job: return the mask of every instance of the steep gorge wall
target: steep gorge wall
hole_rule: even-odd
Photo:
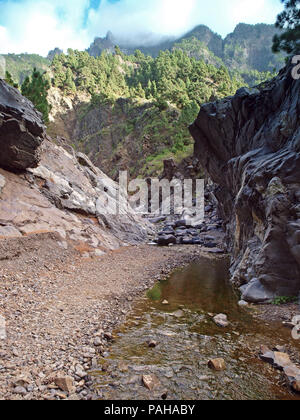
[[[96,256],[124,245],[138,243],[147,239],[148,224],[127,207],[124,199],[118,200],[118,185],[92,164],[88,157],[71,149],[69,153],[63,148],[54,144],[46,134],[40,115],[29,101],[21,96],[18,90],[9,87],[4,81],[0,79],[0,240],[6,240],[34,235],[56,234],[58,239],[58,245],[65,249],[71,247],[91,256]],[[106,202],[112,210],[119,205],[119,214],[107,214]]]
[[[74,98],[65,96],[57,89],[51,89],[48,99],[52,106],[48,133],[70,151],[72,147],[81,152],[86,154],[92,162],[111,178],[118,179],[119,172],[127,170],[132,178],[139,176],[147,177],[160,175],[163,170],[163,163],[165,159],[174,158],[177,164],[193,154],[193,141],[187,129],[188,124],[181,119],[182,112],[171,104],[166,109],[162,110],[152,101],[144,99],[120,98],[113,103],[94,103],[86,96],[81,95]]]
[[[203,105],[197,119],[190,129],[195,141],[195,154],[216,185],[215,194],[219,203],[219,210],[226,226],[228,243],[228,248],[233,257],[232,270],[232,282],[240,287],[244,299],[253,302],[262,302],[270,300],[277,296],[294,296],[300,292],[300,122],[299,118],[300,106],[300,80],[294,80],[291,75],[292,66],[287,66],[276,78],[258,90],[240,89],[235,96],[213,103]]]

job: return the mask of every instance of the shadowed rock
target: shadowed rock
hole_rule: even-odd
[[[228,249],[233,254],[232,267],[232,281],[236,286],[249,285],[242,290],[244,300],[255,302],[269,301],[277,296],[288,296],[297,295],[300,290],[300,124],[299,116],[300,104],[300,80],[294,80],[291,75],[292,68],[289,64],[275,79],[255,89],[240,89],[235,96],[213,103],[203,105],[197,119],[190,129],[195,141],[195,154],[216,185],[214,193],[219,203],[219,211],[227,226]]]
[[[32,103],[21,95],[17,89],[13,88],[0,79],[0,167],[11,170],[23,170],[37,166],[40,158],[39,149],[45,135],[45,128],[42,121],[42,115],[36,111]]]

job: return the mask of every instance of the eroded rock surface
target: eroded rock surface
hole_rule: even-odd
[[[219,205],[219,211],[226,225],[228,248],[233,254],[232,280],[238,287],[242,286],[243,299],[252,302],[266,302],[277,296],[290,296],[298,294],[300,290],[300,122],[299,118],[300,102],[300,80],[294,80],[291,75],[292,67],[288,66],[280,72],[279,76],[258,89],[240,89],[235,96],[213,103],[203,105],[196,121],[191,127],[191,132],[195,140],[195,155],[200,161],[216,185],[215,192]]]
[[[19,91],[11,87],[0,78],[0,167],[12,170],[23,170],[32,167],[37,167],[39,160],[39,148],[45,135],[45,128],[42,121],[42,115],[36,111],[32,103],[24,97],[20,95]]]
[[[133,212],[122,195],[119,196],[118,185],[92,164],[86,155],[76,153],[71,149],[69,154],[65,149],[54,144],[51,139],[46,137],[41,119],[31,103],[21,96],[19,92],[0,80],[0,239],[55,232],[59,234],[61,239],[60,246],[65,250],[71,244],[87,257],[102,255],[105,250],[115,249],[126,244],[135,244],[146,239],[149,225]]]

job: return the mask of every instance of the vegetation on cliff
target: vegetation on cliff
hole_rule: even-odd
[[[177,161],[192,154],[193,142],[187,130],[188,125],[195,119],[202,104],[235,94],[238,88],[246,85],[255,86],[273,77],[272,69],[280,67],[282,55],[274,59],[271,50],[272,38],[276,30],[273,25],[248,25],[240,24],[233,33],[224,40],[204,25],[200,25],[177,41],[166,41],[152,50],[132,50],[116,46],[114,37],[111,33],[103,40],[99,39],[93,45],[93,49],[85,52],[69,49],[67,55],[58,49],[51,51],[46,59],[40,60],[38,56],[25,54],[18,56],[10,55],[12,72],[8,81],[15,86],[17,80],[22,81],[21,91],[43,114],[45,122],[49,122],[50,106],[46,98],[50,87],[56,88],[59,97],[76,102],[76,122],[67,140],[73,146],[88,154],[90,158],[113,177],[118,169],[130,168],[133,174],[141,173],[146,176],[158,173],[162,168],[164,159],[173,158]],[[64,135],[66,130],[56,130],[55,124],[51,124],[50,131],[52,135]],[[25,64],[26,60],[29,65],[36,64],[33,74],[29,74]],[[89,105],[80,104],[82,95],[90,101]],[[68,115],[64,120],[63,125],[68,124]],[[40,70],[48,67],[47,74]]]
[[[75,133],[71,136],[73,145],[89,155],[91,159],[113,177],[118,169],[130,168],[132,174],[141,173],[145,175],[157,174],[162,168],[164,159],[172,157],[177,160],[192,154],[192,140],[187,129],[188,125],[195,119],[202,103],[234,94],[243,83],[239,78],[231,76],[224,66],[218,67],[189,56],[183,50],[163,51],[154,59],[137,50],[134,55],[126,56],[116,46],[114,55],[104,51],[100,57],[92,57],[86,52],[69,50],[67,54],[55,55],[51,70],[53,76],[52,85],[60,90],[64,96],[75,97],[83,93],[91,95],[91,103],[83,106],[79,109]]]
[[[140,98],[158,101],[161,108],[167,107],[166,100],[181,109],[208,101],[211,97],[220,98],[235,93],[236,89],[241,86],[241,81],[234,77],[231,77],[227,69],[223,66],[218,68],[201,60],[197,60],[193,57],[189,57],[185,52],[178,50],[161,52],[157,58],[146,56],[137,50],[135,55],[125,56],[117,47],[115,55],[103,52],[100,57],[95,58],[84,52],[69,50],[67,55],[63,54],[55,57],[52,64],[53,80],[53,85],[59,88],[67,94],[85,91],[94,96],[96,95],[104,100],[122,97]]]
[[[21,89],[22,95],[26,97],[35,105],[36,109],[42,113],[45,124],[49,122],[49,118],[50,106],[47,99],[48,93],[49,88],[50,90],[50,82],[46,74],[42,74],[35,68],[31,76],[26,78],[23,83]]]
[[[8,54],[3,56],[5,60],[6,69],[11,75],[14,81],[20,85],[23,83],[26,77],[31,76],[34,68],[35,68],[42,73],[48,70],[51,63],[49,60],[37,54]]]

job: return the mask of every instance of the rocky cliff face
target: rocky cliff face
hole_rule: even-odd
[[[31,102],[19,94],[17,90],[9,86],[0,78],[0,166],[12,170],[22,170],[31,167],[36,167],[39,161],[39,148],[45,135],[45,128],[42,122],[40,113],[35,110]]]
[[[31,235],[39,235],[51,232],[57,235],[58,243],[62,248],[74,247],[87,256],[100,255],[107,250],[115,249],[126,244],[134,244],[146,239],[148,225],[127,208],[124,199],[118,201],[118,186],[91,163],[87,157],[80,153],[68,152],[52,143],[45,135],[44,128],[40,116],[34,109],[31,103],[24,99],[17,90],[8,87],[6,83],[0,80],[0,239],[16,238]],[[105,202],[113,209],[115,205],[119,205],[119,215],[105,215]]]
[[[285,54],[281,53],[276,55],[272,53],[273,37],[281,31],[273,25],[263,24],[252,25],[241,23],[236,26],[236,27],[233,33],[228,35],[223,42],[223,53],[222,57],[225,63],[229,68],[239,70],[255,69],[259,71],[271,71],[275,68],[279,71],[284,65]]]
[[[195,154],[216,184],[215,193],[219,203],[219,210],[223,218],[227,229],[228,247],[233,256],[232,273],[232,281],[240,287],[244,299],[253,302],[262,302],[270,300],[277,296],[294,296],[300,292],[300,123],[299,119],[300,103],[300,80],[294,80],[291,76],[291,69],[289,65],[273,80],[265,86],[255,90],[240,89],[235,96],[215,103],[205,104],[202,108],[196,121],[191,127],[191,132],[195,140]]]
[[[51,89],[48,99],[52,106],[48,131],[56,141],[70,151],[72,146],[78,151],[87,154],[93,164],[100,168],[111,178],[118,179],[119,171],[128,170],[132,179],[138,176],[159,176],[163,170],[163,161],[168,158],[175,158],[177,163],[193,155],[193,141],[187,129],[187,123],[181,120],[181,111],[171,104],[167,109],[161,111],[153,101],[142,99],[120,98],[113,103],[106,103],[93,104],[88,97],[82,94],[74,98],[66,97],[57,89]],[[180,136],[185,146],[181,151],[174,148]]]

